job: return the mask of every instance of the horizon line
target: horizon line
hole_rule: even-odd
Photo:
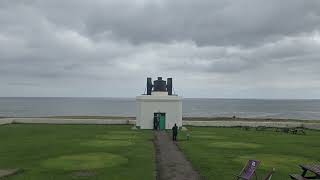
[[[245,98],[227,97],[183,97],[183,99],[221,99],[240,100],[320,100],[320,98],[263,98],[249,97]],[[121,97],[117,96],[113,97],[101,96],[63,96],[0,96],[0,98],[101,98],[120,99],[134,99],[137,97]]]

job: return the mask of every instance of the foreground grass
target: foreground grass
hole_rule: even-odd
[[[0,126],[0,168],[23,168],[25,172],[7,179],[13,180],[32,179],[32,180],[55,179],[63,180],[76,179],[104,179],[117,180],[124,179],[137,180],[146,179],[150,180],[155,179],[155,173],[154,150],[151,140],[153,136],[151,131],[138,131],[130,130],[130,126],[114,126],[92,125],[30,125],[13,124],[11,125]]]
[[[203,175],[210,180],[218,179],[225,180],[233,179],[235,174],[239,173],[249,159],[255,159],[263,161],[257,172],[259,179],[262,179],[273,167],[277,169],[272,179],[277,180],[290,179],[288,174],[295,173],[302,173],[297,164],[306,163],[320,163],[320,142],[319,144],[320,135],[320,131],[307,131],[307,135],[296,135],[273,132],[274,131],[256,131],[253,129],[246,131],[239,128],[220,128],[198,127],[188,127],[190,135],[190,140],[185,141],[186,132],[180,133],[180,147],[191,161],[196,169]]]

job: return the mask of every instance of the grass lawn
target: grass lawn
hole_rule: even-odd
[[[0,126],[0,169],[9,168],[23,168],[26,172],[7,178],[11,180],[33,180],[56,179],[60,180],[79,179],[88,179],[129,180],[155,179],[155,165],[154,150],[152,140],[153,136],[152,131],[140,131],[130,130],[131,126],[118,126],[114,125],[110,126],[100,125],[43,125],[14,124],[8,125]]]
[[[188,127],[190,135],[190,140],[186,142],[186,132],[181,132],[179,136],[180,138],[180,147],[185,153],[188,159],[192,162],[194,167],[199,170],[199,172],[210,180],[221,179],[229,180],[234,178],[233,174],[239,174],[241,170],[249,159],[255,159],[263,161],[257,172],[259,179],[262,179],[273,167],[277,169],[272,180],[279,180],[290,179],[288,174],[295,173],[302,173],[297,164],[306,163],[320,163],[320,131],[306,131],[307,135],[296,135],[274,132],[270,130],[264,131],[257,131],[253,129],[246,131],[239,128],[224,128],[202,127]]]

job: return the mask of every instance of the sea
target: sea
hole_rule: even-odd
[[[183,101],[183,117],[231,117],[233,116],[245,118],[270,118],[293,119],[316,120],[320,120],[320,100],[300,100],[292,100],[288,99],[284,100],[264,99],[216,99],[194,98],[185,98]],[[0,97],[0,117],[35,117],[58,116],[135,116],[136,110],[136,105],[135,98],[77,98],[55,97]]]

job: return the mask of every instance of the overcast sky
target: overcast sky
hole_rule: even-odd
[[[152,0],[0,0],[0,96],[24,96],[133,97],[144,92],[147,77],[172,77],[175,91],[185,97],[240,98],[320,98],[320,0]]]

